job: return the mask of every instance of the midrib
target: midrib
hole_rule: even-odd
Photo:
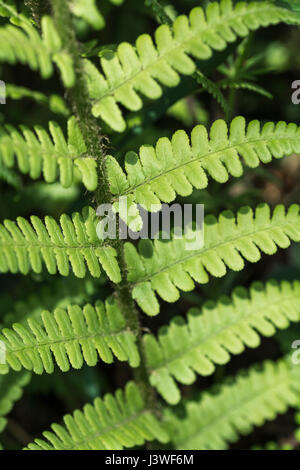
[[[65,153],[63,153],[57,150],[54,145],[52,149],[43,148],[41,144],[34,146],[24,139],[24,143],[20,143],[14,139],[13,135],[9,134],[0,137],[0,145],[2,140],[8,140],[12,141],[14,152],[16,156],[18,151],[22,152],[22,157],[25,155],[28,159],[30,156],[30,154],[34,154],[38,153],[39,157],[45,158],[45,156],[50,157],[54,157],[54,161],[62,158],[66,159],[75,160],[87,158],[94,158],[84,154],[73,155],[67,152],[69,151],[67,149]],[[23,137],[20,133],[20,136],[23,140]]]
[[[103,338],[107,338],[119,336],[124,333],[129,332],[128,328],[124,328],[114,332],[108,333],[102,333],[98,332],[94,334],[62,338],[55,340],[48,339],[47,341],[42,341],[40,342],[35,338],[36,344],[32,345],[27,345],[23,347],[10,347],[4,337],[4,342],[8,349],[7,354],[14,353],[23,352],[29,350],[31,350],[45,346],[51,347],[52,345],[63,344],[69,343],[74,341],[91,340],[99,337]]]
[[[187,442],[191,440],[204,433],[208,429],[215,426],[218,423],[224,421],[229,421],[231,413],[239,410],[246,405],[256,400],[261,397],[270,395],[272,396],[273,391],[277,389],[280,390],[282,387],[282,394],[284,395],[287,388],[288,388],[292,385],[290,376],[289,378],[290,380],[283,383],[280,382],[275,384],[272,388],[268,388],[267,391],[263,388],[260,393],[254,396],[250,396],[246,397],[246,399],[241,402],[237,402],[237,405],[229,408],[219,416],[216,419],[212,420],[207,424],[201,428],[198,432],[193,434],[186,438],[176,442],[176,447],[181,448],[185,448],[184,442]],[[220,439],[227,440],[222,435]],[[237,406],[242,402],[242,407]]]
[[[225,22],[244,17],[251,14],[255,14],[256,10],[260,12],[265,11],[269,16],[272,5],[270,5],[263,7],[261,5],[257,5],[257,8],[250,9],[248,5],[245,11],[236,13],[236,9],[233,9],[231,14],[224,15],[219,17],[219,21],[213,24],[213,25],[206,23],[207,27],[203,29],[199,30],[195,33],[188,36],[188,39],[181,43],[178,43],[173,37],[173,41],[177,44],[175,46],[169,49],[162,54],[158,54],[155,60],[145,66],[145,68],[141,63],[141,69],[137,72],[121,82],[119,85],[111,87],[98,99],[95,99],[96,104],[100,102],[105,98],[115,94],[117,90],[118,90],[130,82],[135,80],[137,76],[146,71],[150,70],[157,64],[161,61],[165,60],[167,56],[177,50],[182,49],[185,51],[185,47],[189,42],[205,32],[210,31],[217,28],[222,26]],[[208,45],[209,49],[214,49],[212,46]],[[234,31],[235,36],[238,37],[239,35]],[[277,6],[276,11],[278,11],[281,9]],[[106,80],[108,80],[105,74],[103,74]],[[222,38],[227,44],[227,40]],[[247,29],[249,29],[246,24]]]
[[[283,304],[287,302],[295,301],[300,300],[300,294],[298,295],[290,296],[286,297],[278,302],[278,299],[272,303],[268,302],[261,305],[258,310],[254,305],[252,310],[251,308],[244,317],[240,317],[235,321],[233,321],[227,325],[215,330],[206,337],[199,342],[199,339],[191,344],[190,346],[183,351],[178,352],[176,355],[172,356],[172,358],[164,360],[154,367],[149,368],[150,373],[154,373],[159,369],[165,367],[179,359],[180,359],[193,350],[199,348],[209,341],[223,332],[239,324],[239,322],[243,321],[254,314],[263,311],[271,309],[274,305]],[[239,338],[243,344],[243,341]],[[266,316],[264,314],[264,319]],[[213,362],[215,361],[209,359]],[[226,352],[227,350],[225,346]]]
[[[75,245],[61,244],[61,245],[53,243],[45,244],[47,243],[42,243],[38,241],[34,241],[25,243],[15,243],[14,241],[10,242],[1,240],[1,234],[0,236],[0,248],[5,247],[15,247],[28,249],[33,248],[37,248],[41,249],[44,248],[64,250],[69,249],[67,250],[93,249],[102,248],[109,245],[106,245],[102,244],[96,245],[92,244],[86,245]]]
[[[300,135],[292,137],[283,134],[279,135],[274,132],[272,136],[263,136],[259,139],[249,140],[242,141],[234,145],[229,145],[219,149],[215,151],[210,152],[204,155],[197,156],[187,161],[183,162],[152,177],[147,178],[142,182],[137,185],[131,187],[127,190],[122,193],[118,193],[118,197],[127,195],[132,193],[139,188],[152,182],[159,178],[164,176],[176,170],[198,161],[202,161],[217,155],[220,153],[233,149],[238,150],[241,146],[246,145],[254,145],[257,143],[264,143],[267,145],[269,141],[276,140],[300,141]],[[117,197],[112,200],[117,200]]]
[[[81,445],[89,445],[90,442],[100,438],[106,434],[108,434],[115,430],[124,428],[125,427],[132,422],[135,422],[137,419],[145,414],[149,413],[149,411],[145,409],[133,415],[121,422],[109,427],[104,430],[99,432],[95,432],[94,434],[89,434],[86,438],[76,442],[71,446],[66,448],[62,446],[62,449],[67,450],[73,450],[77,449],[81,447]],[[62,445],[64,444],[62,441]]]
[[[292,223],[285,224],[281,224],[273,225],[269,227],[265,228],[261,228],[260,230],[252,231],[245,233],[241,236],[237,236],[229,239],[228,241],[224,242],[217,243],[212,246],[208,248],[192,254],[181,259],[175,261],[171,263],[159,270],[155,272],[151,273],[147,276],[137,281],[133,281],[130,283],[134,286],[152,279],[155,276],[159,274],[168,270],[174,266],[185,262],[192,258],[196,258],[196,257],[215,250],[221,246],[233,245],[237,241],[241,241],[255,235],[259,233],[264,233],[273,230],[277,228],[285,228]],[[300,230],[300,215],[297,221]]]

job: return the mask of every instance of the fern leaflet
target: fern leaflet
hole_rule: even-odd
[[[111,192],[118,198],[122,196],[128,196],[129,203],[133,208],[137,203],[150,211],[152,205],[156,205],[156,211],[162,202],[169,203],[175,199],[177,194],[184,197],[190,195],[194,188],[203,189],[207,187],[208,181],[207,174],[220,183],[225,183],[231,175],[239,178],[243,173],[242,160],[247,167],[256,168],[261,162],[265,164],[270,162],[273,157],[278,159],[293,153],[300,153],[300,127],[292,123],[279,122],[275,124],[270,122],[265,124],[261,130],[259,120],[251,121],[247,127],[244,117],[239,116],[232,120],[229,131],[226,122],[222,120],[215,121],[210,130],[210,137],[203,125],[196,126],[191,133],[191,138],[183,131],[177,131],[170,140],[164,137],[159,139],[155,147],[149,146],[141,146],[139,156],[133,152],[127,152],[125,159],[126,174],[112,156],[107,157],[107,172],[110,183]]]
[[[132,111],[136,111],[142,108],[143,104],[138,92],[150,99],[158,99],[162,93],[161,84],[172,88],[180,83],[180,74],[191,75],[196,71],[195,63],[189,56],[199,59],[209,59],[212,55],[212,50],[224,50],[228,42],[234,42],[237,37],[244,37],[252,30],[281,22],[300,24],[299,19],[296,14],[268,2],[239,3],[233,7],[231,0],[223,0],[219,3],[215,2],[208,5],[206,12],[200,7],[193,9],[188,17],[181,15],[175,21],[172,29],[166,24],[159,26],[155,33],[156,47],[149,35],[144,34],[137,39],[135,47],[125,42],[119,45],[116,53],[111,52],[105,57],[101,58],[102,73],[90,62],[86,60],[86,71],[91,97],[94,101],[93,112],[96,117],[101,117],[114,131],[124,132],[126,125],[120,109],[118,103]]]
[[[119,389],[115,395],[107,394],[103,399],[97,398],[93,405],[87,404],[82,411],[76,410],[73,415],[65,415],[64,420],[64,427],[57,424],[52,425],[52,432],[44,432],[45,441],[38,439],[28,446],[28,450],[120,450],[143,444],[147,441],[158,440],[164,443],[168,442],[168,435],[161,423],[159,423],[154,415],[147,408],[138,387],[131,381],[126,386],[124,391]]]
[[[19,100],[25,98],[34,100],[36,103],[47,106],[49,110],[56,114],[62,115],[66,117],[70,116],[70,112],[68,109],[64,100],[61,96],[56,94],[52,94],[48,97],[46,94],[23,87],[8,83],[6,83],[6,96],[14,100]]]
[[[16,9],[12,6],[8,6],[1,1],[0,4],[0,16],[8,16],[13,24],[5,25],[0,28],[0,41],[2,45],[0,52],[0,62],[7,62],[13,65],[18,62],[28,66],[35,71],[39,70],[43,78],[49,78],[53,73],[53,67],[52,62],[56,63],[57,67],[59,68],[64,85],[68,88],[74,86],[75,80],[72,57],[64,51],[62,46],[62,42],[55,28],[52,18],[45,16],[42,19],[42,36],[29,20],[23,15],[18,13]]]
[[[18,371],[23,368],[31,370],[37,374],[41,374],[45,371],[51,374],[54,370],[54,360],[63,372],[69,371],[71,367],[79,370],[85,362],[89,366],[96,366],[99,356],[101,360],[107,363],[113,363],[113,353],[120,361],[128,361],[131,367],[137,367],[139,363],[139,354],[135,343],[136,337],[126,326],[126,322],[115,301],[112,297],[107,299],[105,303],[98,301],[95,306],[86,305],[82,308],[75,305],[68,307],[67,311],[60,308],[55,309],[54,314],[44,311],[39,319],[29,318],[26,324],[15,323],[11,329],[6,328],[1,331],[0,338],[6,347],[6,365],[0,365],[0,372],[5,373],[11,368]]]
[[[35,132],[21,125],[21,132],[11,126],[7,125],[3,128],[0,128],[0,161],[8,167],[14,166],[16,156],[19,170],[25,174],[29,174],[32,179],[39,179],[42,173],[46,183],[53,183],[57,178],[58,172],[61,185],[66,188],[71,186],[77,174],[81,179],[86,188],[91,191],[95,190],[97,186],[97,176],[96,161],[94,157],[86,155],[87,149],[78,125],[74,117],[68,120],[68,139],[67,142],[60,127],[55,122],[50,122],[49,126],[50,132],[50,136],[45,130],[39,126],[34,127]]]
[[[63,276],[68,276],[71,266],[76,277],[83,278],[87,268],[93,277],[99,277],[101,273],[100,264],[113,282],[118,283],[121,279],[120,270],[116,258],[116,252],[114,248],[101,244],[96,233],[97,218],[94,210],[89,207],[83,210],[82,214],[74,213],[71,218],[64,214],[60,217],[60,227],[52,217],[45,217],[44,224],[36,215],[30,218],[31,224],[21,217],[17,217],[17,223],[6,219],[0,226],[0,272],[7,272],[27,274],[31,268],[36,273],[41,273],[44,262],[49,273],[55,275],[57,271]]]
[[[249,370],[247,375],[239,374],[234,383],[224,384],[218,394],[204,392],[199,402],[193,401],[185,405],[186,416],[183,420],[178,418],[172,410],[166,411],[166,420],[169,424],[170,434],[176,449],[185,450],[207,450],[211,449],[216,450],[227,449],[229,443],[236,441],[240,434],[244,435],[250,433],[255,426],[261,426],[268,420],[273,420],[280,413],[286,412],[289,406],[294,406],[298,400],[297,392],[300,383],[299,372],[286,361],[282,360],[275,363],[266,361],[260,371],[254,367]]]
[[[223,211],[218,220],[213,216],[207,216],[204,225],[204,247],[194,250],[186,250],[186,244],[192,240],[185,237],[169,241],[163,240],[157,240],[153,243],[148,240],[141,240],[139,251],[130,243],[125,243],[125,255],[128,268],[128,279],[133,288],[132,295],[144,312],[151,316],[159,313],[159,305],[154,290],[164,300],[168,302],[176,302],[179,297],[179,290],[190,291],[194,288],[194,280],[202,284],[208,282],[210,274],[216,277],[223,277],[226,273],[227,267],[235,271],[241,271],[244,266],[244,258],[251,263],[261,260],[261,252],[270,255],[276,253],[277,247],[286,248],[290,245],[290,240],[300,241],[300,207],[295,204],[286,211],[284,206],[277,205],[272,215],[268,204],[260,204],[255,211],[255,215],[250,207],[243,207],[238,212],[237,217],[230,211]]]
[[[218,84],[215,84],[212,80],[208,79],[205,75],[198,70],[197,70],[194,75],[195,78],[198,83],[202,85],[202,87],[214,97],[226,115],[230,114],[229,113],[229,108],[226,100]]]
[[[157,388],[167,402],[174,404],[180,402],[180,393],[174,379],[184,384],[192,384],[196,379],[195,372],[203,376],[211,375],[215,370],[215,364],[227,364],[230,360],[230,354],[241,354],[246,347],[257,348],[261,342],[259,334],[270,337],[275,334],[277,328],[281,329],[288,328],[291,321],[296,322],[300,320],[300,281],[294,283],[269,281],[265,287],[259,282],[254,283],[249,292],[244,288],[240,287],[235,289],[232,296],[232,300],[227,297],[222,297],[217,304],[210,302],[205,303],[202,310],[194,308],[187,313],[187,324],[182,317],[175,317],[167,327],[162,327],[159,332],[158,339],[151,335],[146,335],[144,339],[151,384]]]
[[[103,29],[106,23],[104,17],[97,7],[96,0],[71,0],[70,7],[74,15],[87,21],[94,29],[99,30]],[[110,0],[113,4],[117,5],[121,5],[124,0]]]
[[[234,81],[231,79],[227,79],[229,80],[223,80],[219,82],[219,86],[224,89],[229,88],[238,89],[242,89],[254,92],[263,96],[271,100],[273,99],[273,95],[268,91],[264,88],[258,85],[257,83],[245,80],[240,80]]]

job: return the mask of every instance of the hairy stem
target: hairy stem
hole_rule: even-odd
[[[98,162],[98,188],[101,188],[98,192],[98,199],[97,203],[110,203],[110,194],[108,185],[106,179],[104,167],[104,137],[101,132],[99,124],[92,115],[88,92],[84,75],[83,62],[80,55],[80,45],[77,41],[73,25],[72,17],[67,0],[51,0],[55,24],[64,46],[65,50],[72,58],[76,76],[76,81],[74,87],[66,91],[67,99],[73,113],[76,117],[85,139],[89,154],[95,157]]]
[[[39,27],[40,25],[41,17],[45,14],[49,13],[50,9],[50,6],[47,0],[24,0],[24,3],[31,11],[32,16]]]
[[[85,80],[82,59],[80,55],[80,45],[77,41],[73,25],[72,16],[68,4],[68,0],[51,0],[54,20],[59,34],[63,42],[65,51],[72,57],[75,69],[76,77],[76,83],[74,87],[67,91],[67,98],[74,114],[76,116],[85,140],[88,150],[88,154],[93,156],[97,159],[98,165],[98,190],[95,195],[96,205],[112,203],[112,195],[110,191],[109,183],[105,169],[105,147],[104,143],[105,137],[101,134],[101,129],[98,122],[91,113],[91,106]],[[148,407],[157,411],[155,393],[154,389],[150,385],[142,339],[142,331],[139,319],[139,314],[131,295],[131,290],[126,278],[127,271],[124,256],[124,242],[119,239],[111,241],[111,245],[115,248],[117,255],[122,277],[122,282],[114,286],[118,303],[127,321],[128,326],[138,335],[138,346],[141,358],[141,364],[139,368],[135,369],[135,378],[141,389]]]

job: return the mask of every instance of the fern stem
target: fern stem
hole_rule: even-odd
[[[98,189],[95,195],[95,201],[97,205],[111,203],[113,198],[110,189],[109,183],[104,164],[105,158],[105,150],[104,141],[105,137],[101,133],[99,122],[91,115],[91,106],[86,85],[82,61],[80,54],[80,46],[77,41],[73,25],[72,16],[68,4],[68,0],[51,0],[54,20],[59,34],[63,42],[65,51],[72,57],[76,76],[76,83],[74,87],[67,91],[67,98],[76,117],[81,128],[88,150],[88,154],[95,157],[98,163]],[[150,384],[142,338],[142,330],[139,318],[139,314],[131,295],[131,288],[127,281],[126,277],[127,269],[124,257],[124,242],[119,239],[115,240],[111,240],[111,244],[116,250],[122,277],[121,283],[114,285],[116,296],[119,306],[127,321],[128,327],[137,334],[137,343],[141,359],[141,365],[134,372],[135,379],[140,388],[149,409],[157,412],[157,406],[156,393]]]
[[[64,49],[72,59],[76,77],[75,86],[66,92],[68,101],[81,129],[88,149],[88,154],[96,158],[98,162],[98,187],[101,189],[101,203],[110,203],[110,195],[108,186],[105,180],[105,172],[103,167],[104,145],[104,137],[101,132],[99,124],[92,115],[89,102],[89,97],[86,85],[82,61],[80,54],[80,45],[77,41],[73,24],[72,17],[67,0],[51,0],[55,24],[64,46]]]
[[[47,0],[24,0],[24,4],[30,9],[32,16],[37,25],[40,26],[40,23],[42,15],[48,13],[49,9],[49,4]]]
[[[165,24],[172,25],[173,23],[172,19],[170,17],[166,12],[164,8],[159,2],[158,0],[145,0],[145,5],[149,7],[153,10],[154,15],[156,16],[158,20],[161,24]]]
[[[247,59],[248,54],[251,46],[253,37],[253,33],[250,33],[242,46],[242,50],[236,61],[235,66],[234,74],[231,80],[238,80],[244,64]],[[234,86],[229,92],[227,118],[228,123],[233,117],[236,113],[236,106],[238,91]]]

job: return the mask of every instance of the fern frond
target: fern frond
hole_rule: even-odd
[[[184,384],[192,384],[196,379],[195,372],[203,376],[211,375],[215,370],[215,364],[227,364],[230,360],[230,354],[241,354],[246,347],[257,348],[261,342],[259,334],[269,337],[276,333],[276,328],[283,329],[288,328],[291,321],[296,322],[300,320],[300,280],[293,283],[283,281],[280,285],[275,281],[270,281],[265,286],[259,282],[254,283],[249,292],[244,288],[240,287],[234,290],[232,298],[222,297],[217,303],[211,302],[205,303],[202,310],[194,308],[189,311],[187,317],[187,322],[181,317],[175,317],[167,327],[162,327],[159,332],[158,339],[151,335],[145,335],[144,340],[151,385],[155,386],[168,403],[175,404],[180,401],[180,392],[174,380]]]
[[[43,104],[47,103],[48,99],[46,95],[38,91],[34,91],[27,88],[6,83],[6,96],[12,99],[16,99],[16,100],[24,98],[30,98],[38,103],[43,103]]]
[[[270,255],[276,253],[277,247],[286,248],[290,246],[290,240],[300,241],[300,207],[295,204],[286,211],[285,207],[281,205],[276,206],[272,215],[268,204],[261,204],[256,208],[255,215],[250,207],[243,207],[238,212],[237,217],[230,211],[223,211],[218,220],[213,216],[206,217],[204,225],[204,246],[196,250],[187,250],[186,246],[192,239],[184,237],[180,239],[164,240],[155,240],[153,244],[148,240],[141,240],[139,253],[132,243],[125,243],[125,255],[128,268],[128,280],[132,285],[132,295],[144,312],[151,316],[159,313],[159,305],[155,292],[167,302],[176,302],[179,297],[179,290],[190,291],[194,288],[194,280],[199,283],[207,283],[209,279],[208,273],[216,277],[224,277],[228,268],[238,272],[244,268],[244,258],[251,263],[261,260],[261,252]]]
[[[0,334],[0,339],[6,347],[6,365],[0,365],[0,372],[7,373],[9,369],[19,371],[24,368],[41,375],[44,371],[53,374],[55,362],[63,372],[69,371],[71,367],[79,370],[85,362],[88,366],[96,366],[99,357],[104,363],[112,363],[114,355],[121,361],[128,361],[131,367],[138,367],[140,359],[136,344],[136,335],[127,328],[125,319],[112,296],[105,303],[98,301],[94,307],[89,304],[82,308],[76,305],[70,306],[65,310],[58,308],[52,313],[44,311],[39,319],[29,318],[26,324],[15,323],[11,329],[4,328]]]
[[[1,44],[0,55],[0,62],[7,62],[13,65],[19,62],[24,65],[28,65],[31,69],[35,71],[39,70],[43,78],[49,78],[53,73],[53,67],[50,55],[47,50],[39,34],[35,29],[35,28],[26,24],[23,29],[18,26],[12,25],[8,25],[0,27],[0,40]]]
[[[46,216],[44,224],[36,215],[30,218],[31,223],[21,217],[17,217],[17,223],[7,220],[0,224],[0,272],[4,273],[9,272],[27,274],[31,268],[36,273],[40,273],[44,264],[50,274],[54,274],[58,271],[62,276],[68,276],[71,266],[76,277],[84,278],[87,268],[93,277],[99,277],[101,273],[100,264],[111,280],[117,283],[121,280],[120,270],[116,258],[116,252],[114,248],[101,244],[96,233],[97,219],[94,209],[88,207],[83,210],[82,214],[74,213],[71,218],[64,213],[60,218],[60,225],[51,217]]]
[[[12,371],[8,374],[4,376],[0,375],[0,434],[6,426],[5,416],[10,413],[13,407],[14,403],[20,399],[23,393],[23,389],[28,383],[31,377],[29,372],[24,371],[17,373]]]
[[[219,392],[215,395],[213,390],[209,393],[203,393],[199,402],[193,401],[185,405],[186,418],[180,420],[171,409],[166,412],[166,420],[169,425],[170,435],[176,449],[185,450],[220,450],[228,448],[228,444],[236,441],[240,435],[249,434],[255,426],[262,426],[266,421],[275,419],[277,415],[286,412],[289,406],[293,406],[297,403],[300,382],[299,373],[295,373],[296,368],[292,367],[289,362],[282,360],[275,363],[265,362],[261,369],[251,368],[246,375],[240,374],[233,383],[223,385]]]
[[[228,88],[239,89],[243,89],[254,92],[263,96],[271,100],[273,99],[273,95],[268,91],[264,88],[255,83],[250,81],[244,80],[242,80],[234,81],[230,79],[228,80],[223,80],[219,83],[220,87],[224,89]]]
[[[6,83],[6,97],[15,100],[19,100],[24,98],[33,100],[39,104],[43,105],[48,106],[49,110],[54,113],[69,117],[70,113],[63,98],[59,95],[55,94],[48,96],[43,93],[36,91],[21,86],[13,85],[15,84]]]
[[[60,71],[63,82],[66,87],[72,87],[75,82],[75,74],[73,66],[73,61],[70,55],[63,50],[62,42],[51,17],[44,16],[41,23],[42,31],[42,36],[30,21],[23,15],[18,13],[12,6],[8,6],[0,2],[0,16],[7,16],[11,17],[11,24],[0,27],[0,41],[1,45],[0,54],[0,62],[7,62],[13,65],[19,62],[30,67],[33,71],[40,71],[42,78],[49,78],[53,73],[53,61]]]
[[[42,175],[47,183],[53,183],[57,178],[59,173],[59,179],[63,187],[70,187],[74,181],[75,175],[78,174],[86,188],[91,191],[95,190],[97,186],[97,164],[94,157],[86,155],[87,149],[79,127],[74,116],[68,120],[68,139],[66,140],[60,127],[55,122],[50,122],[49,127],[50,135],[41,126],[36,126],[34,132],[26,127],[22,126],[20,131],[9,125],[0,128],[0,161],[9,168],[14,166],[16,156],[17,162],[17,166],[22,173],[27,174],[33,179],[38,179]]]
[[[101,58],[102,73],[90,62],[86,60],[86,71],[91,97],[94,101],[93,112],[96,117],[101,117],[114,131],[123,132],[127,126],[118,103],[132,111],[136,111],[144,106],[138,92],[150,99],[158,99],[162,93],[161,84],[171,88],[178,85],[180,81],[180,74],[191,75],[197,70],[195,64],[190,55],[196,59],[207,59],[211,57],[213,50],[222,50],[226,48],[227,43],[234,42],[236,38],[248,35],[249,31],[284,21],[288,23],[300,24],[299,17],[294,13],[265,1],[261,2],[241,3],[233,6],[231,0],[223,0],[219,3],[215,2],[208,5],[206,12],[200,7],[193,9],[188,17],[181,15],[175,21],[172,29],[167,25],[161,25],[155,32],[156,46],[150,36],[145,34],[138,38],[134,47],[128,43],[121,43],[116,52]]]
[[[194,188],[203,190],[208,184],[208,175],[220,183],[224,183],[229,179],[229,175],[240,177],[243,173],[243,163],[250,168],[256,168],[261,162],[267,164],[274,158],[278,159],[294,153],[300,153],[300,127],[292,123],[279,122],[276,124],[269,122],[261,126],[258,120],[251,121],[247,126],[244,117],[238,116],[231,122],[229,130],[224,120],[216,120],[211,128],[208,136],[206,128],[202,125],[198,125],[193,129],[190,139],[184,131],[177,131],[170,140],[166,137],[159,139],[155,147],[149,146],[142,146],[138,155],[133,152],[128,152],[125,158],[126,174],[112,156],[107,157],[107,172],[112,194],[118,198],[122,196],[130,196],[131,205],[139,204],[151,212],[151,205],[158,205],[162,202],[169,203],[175,199],[177,193],[181,196],[187,196],[191,194]]]
[[[214,97],[226,115],[228,115],[229,109],[228,105],[222,92],[219,86],[211,80],[198,70],[197,70],[194,75],[197,82]]]
[[[151,412],[146,409],[146,405],[138,388],[134,383],[130,382],[126,386],[124,391],[119,389],[114,396],[110,394],[105,395],[103,399],[98,398],[94,401],[93,405],[89,404],[84,407],[83,411],[76,410],[73,415],[65,415],[64,420],[64,427],[57,424],[52,424],[52,432],[45,432],[44,436],[46,440],[36,439],[34,443],[28,445],[28,450],[120,450],[142,445],[147,441],[152,441],[156,439],[164,443],[168,442],[169,438],[163,426]]]
[[[100,30],[104,28],[106,23],[104,17],[101,12],[98,8],[96,4],[96,0],[71,0],[70,7],[74,15],[84,19],[88,23],[96,30]],[[121,5],[124,0],[109,0],[115,5]]]

